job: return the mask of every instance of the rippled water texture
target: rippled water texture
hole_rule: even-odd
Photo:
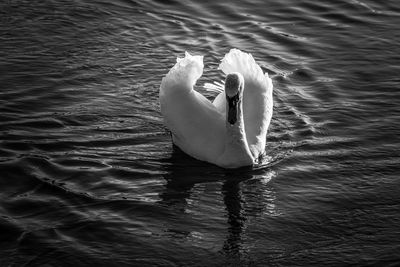
[[[396,266],[400,264],[400,162],[399,157],[400,107],[400,3],[394,0],[282,1],[275,0],[219,1],[47,0],[41,1],[3,0],[0,6],[0,266],[347,266]],[[274,84],[274,113],[267,141],[267,152],[270,162],[258,168],[227,171],[190,158],[172,146],[169,133],[163,125],[158,103],[158,90],[161,79],[185,51],[205,56],[205,72],[198,85],[207,81],[223,79],[222,73],[216,70],[220,59],[233,47],[252,53],[264,70],[269,72]],[[197,87],[211,99],[215,96]]]

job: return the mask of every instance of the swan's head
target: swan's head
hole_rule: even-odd
[[[227,105],[227,119],[230,124],[233,125],[235,124],[238,118],[238,110],[241,99],[242,100],[244,85],[244,80],[243,75],[237,72],[233,72],[233,73],[228,74],[225,81],[225,90]]]

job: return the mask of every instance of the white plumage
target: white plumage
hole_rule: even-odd
[[[201,77],[203,70],[203,56],[192,56],[186,52],[184,58],[177,58],[177,63],[162,80],[160,88],[160,103],[165,125],[172,133],[173,142],[186,153],[197,159],[209,162],[225,168],[235,168],[254,164],[264,152],[267,132],[272,115],[273,103],[272,94],[273,86],[268,74],[263,72],[252,56],[237,49],[232,49],[222,60],[219,67],[228,77],[225,83],[204,84],[206,89],[219,93],[212,103],[201,94],[193,89],[194,84]],[[232,97],[236,91],[238,99],[237,104]],[[230,109],[229,114],[226,109]]]

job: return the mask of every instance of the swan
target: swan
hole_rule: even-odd
[[[231,49],[221,61],[219,68],[226,76],[225,83],[205,84],[204,89],[220,93],[212,102],[193,88],[196,82],[201,76],[203,72],[203,56],[193,56],[186,52],[184,58],[177,58],[177,62],[162,79],[159,92],[160,106],[165,125],[171,132],[173,143],[187,154],[199,160],[208,162],[224,168],[236,168],[256,164],[265,151],[267,131],[271,120],[273,109],[273,100],[272,95],[273,85],[268,73],[264,73],[251,54],[243,52],[237,49]]]

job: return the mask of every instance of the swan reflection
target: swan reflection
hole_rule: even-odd
[[[247,253],[252,244],[248,244],[247,228],[253,218],[264,216],[274,216],[279,215],[275,206],[275,192],[269,182],[274,175],[273,171],[267,168],[256,170],[248,169],[226,170],[189,158],[178,149],[174,151],[171,161],[167,165],[164,177],[166,182],[164,191],[160,195],[160,204],[172,207],[177,218],[182,218],[181,227],[186,229],[188,233],[187,238],[194,238],[189,232],[204,233],[201,237],[208,240],[213,239],[213,244],[221,243],[222,251],[230,260],[240,260],[243,255]],[[196,213],[196,218],[190,220],[204,220],[196,223],[207,227],[197,229],[187,229],[189,223],[185,222],[188,214]],[[201,210],[201,212],[193,212],[193,210]],[[209,210],[209,214],[203,210]]]

